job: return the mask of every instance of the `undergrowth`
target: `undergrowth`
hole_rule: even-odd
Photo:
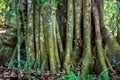
[[[70,74],[64,75],[65,74],[61,74],[64,76],[56,79],[58,80],[81,80],[81,75],[80,74],[76,75],[75,73],[79,71],[78,70],[77,68],[71,68]],[[102,80],[104,78],[107,80],[108,80],[111,78],[105,74],[105,73],[109,71],[109,68],[107,68],[104,70],[99,74],[97,79],[100,80]],[[81,70],[82,73],[84,73],[82,74],[86,76],[86,79],[83,80],[94,80],[94,78],[92,74],[89,74],[89,72],[85,70]],[[18,64],[19,63],[24,65],[24,67],[27,67],[28,65],[26,61],[22,60],[19,62],[16,60],[12,62],[15,64],[16,62]],[[38,76],[39,74],[39,72],[37,71],[33,74],[36,76]],[[37,67],[40,63],[41,62],[39,62],[34,63],[36,64]],[[14,65],[13,65],[12,69],[16,68],[15,67],[15,65]],[[22,66],[21,69],[24,69]],[[36,78],[38,77],[34,77]],[[24,80],[24,77],[23,78]]]
[[[63,78],[57,78],[57,80],[81,80],[81,76],[80,75],[77,76],[77,75],[75,75],[75,73],[73,71],[70,72],[70,74],[67,75],[64,75],[64,77]],[[109,68],[106,69],[100,73],[100,74],[98,75],[98,80],[102,80],[103,77],[106,79],[109,80],[109,76],[108,76],[105,73],[108,72]],[[84,75],[86,75],[86,79],[83,80],[94,80],[92,75],[88,73],[88,71],[82,70],[83,73],[86,73]],[[87,73],[87,74],[86,74]]]

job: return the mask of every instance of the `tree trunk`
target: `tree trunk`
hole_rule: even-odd
[[[120,46],[120,0],[117,0],[118,12],[118,19],[117,17],[118,23],[117,21],[118,25],[117,23],[118,29],[117,36],[117,40]]]
[[[75,39],[74,42],[74,50],[73,55],[71,55],[73,59],[72,61],[76,61],[74,60],[77,56],[78,59],[80,55],[81,57],[82,52],[81,54],[82,49],[81,45],[82,47],[82,31],[81,33],[82,29],[82,24],[81,26],[82,18],[82,0],[77,0],[79,1],[74,0],[74,29],[75,27],[74,34]],[[74,57],[73,58],[73,56],[74,56]]]
[[[92,70],[93,62],[91,51],[91,0],[84,0],[83,3],[83,52],[81,62],[81,66],[82,72],[81,70],[82,76],[82,78],[83,80],[87,78],[87,74],[90,72],[88,72],[91,68]]]
[[[94,0],[92,0],[92,11],[94,22],[95,33],[96,37],[95,35],[96,41],[95,39],[97,50],[97,57],[98,59],[96,64],[101,66],[102,71],[106,69],[107,67],[106,63],[105,62],[105,56],[103,55],[105,55],[102,45],[102,38],[101,34],[100,27],[99,15],[97,7]],[[106,72],[107,77],[108,76],[108,72]],[[97,67],[98,67],[98,66],[97,65]],[[100,67],[99,68],[100,70]]]
[[[101,25],[100,26],[103,39],[104,48],[109,59],[112,64],[113,62],[114,57],[113,59],[114,56],[116,58],[116,62],[113,64],[116,64],[120,59],[119,55],[120,53],[120,47],[116,39],[113,35],[113,34],[110,33],[106,28],[104,24],[103,18],[104,18],[103,14],[104,16],[103,6],[104,8],[103,0],[101,0],[98,2],[100,17],[100,23]]]
[[[65,53],[65,57],[64,68],[67,73],[71,72],[70,71],[70,54],[72,54],[72,49],[73,45],[72,47],[73,33],[73,0],[68,0],[67,13],[67,22],[66,35],[66,42]]]

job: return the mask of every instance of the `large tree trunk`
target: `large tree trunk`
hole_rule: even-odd
[[[107,67],[105,60],[105,53],[103,49],[102,42],[102,38],[100,28],[99,14],[99,13],[96,5],[94,0],[92,0],[92,11],[94,23],[95,33],[95,39],[97,50],[96,48],[97,52],[97,57],[98,59],[96,65],[96,67],[98,67],[97,70],[99,67],[100,70],[100,67],[97,66],[98,65],[100,65],[102,70],[102,71],[106,69]],[[106,75],[108,75],[108,72],[106,72]]]
[[[65,57],[64,68],[67,73],[71,72],[70,71],[70,55],[72,52],[72,47],[73,33],[73,0],[68,0],[67,13],[67,22],[66,35],[66,42],[65,53]]]
[[[86,79],[88,77],[86,76],[89,70],[92,69],[93,63],[93,61],[91,51],[91,0],[84,0],[83,3],[83,50],[81,62],[81,66],[82,72],[81,70],[82,74],[82,79]]]
[[[119,57],[120,51],[120,46],[117,41],[117,40],[113,35],[113,34],[109,32],[106,28],[104,24],[103,17],[104,19],[104,13],[103,9],[104,7],[103,0],[99,0],[98,3],[98,7],[100,15],[100,26],[103,39],[103,42],[104,48],[109,59],[111,63],[114,63],[114,64],[119,63],[118,62],[120,59],[120,55]],[[116,59],[115,63],[113,61],[113,59]]]
[[[73,63],[74,61],[78,61],[77,60],[79,57],[80,56],[81,57],[82,52],[81,54],[82,50],[82,31],[81,33],[82,29],[82,9],[83,1],[81,0],[77,0],[79,1],[74,0],[74,6],[73,4],[74,8],[74,43],[73,47],[74,45],[74,50],[73,55],[71,55],[73,59],[72,58]],[[74,60],[74,59],[75,59],[75,60]]]
[[[27,17],[26,21],[27,19],[26,25],[25,29],[24,27],[26,35],[25,38],[26,51],[27,57],[27,64],[26,62],[27,66],[25,69],[27,70],[28,75],[28,79],[30,80],[30,68],[32,68],[35,58],[35,52],[34,54],[35,49],[34,44],[34,23],[33,19],[34,21],[33,15],[34,17],[33,13],[33,9],[32,0],[27,0]]]

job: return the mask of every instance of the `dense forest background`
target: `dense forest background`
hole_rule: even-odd
[[[120,2],[115,0],[0,0],[0,66],[1,74],[3,74],[2,78],[6,78],[3,73],[10,71],[9,75],[9,78],[15,76],[20,80],[24,79],[33,80],[31,79],[42,80],[97,80],[95,79],[102,80],[110,80],[108,79],[116,80],[120,79],[120,50],[120,9],[119,11],[120,6]],[[16,74],[14,70],[17,70]],[[14,73],[14,75],[10,75],[10,74]]]

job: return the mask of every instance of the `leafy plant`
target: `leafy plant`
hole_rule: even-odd
[[[93,76],[89,74],[89,72],[85,70],[80,71],[82,72],[82,74],[86,76],[86,79],[84,80],[89,80],[87,79],[92,80],[93,80]]]
[[[4,1],[6,0],[0,0],[0,10],[5,9],[6,8],[6,4],[8,4]]]
[[[98,75],[98,80],[102,80],[102,76],[103,77],[107,79],[109,79],[109,76],[108,76],[104,73],[108,72],[109,68],[106,69],[100,73],[99,77]]]
[[[57,80],[81,80],[80,77],[80,75],[78,76],[77,77],[73,71],[71,71],[70,74],[66,75],[62,78],[58,78]],[[102,80],[103,76],[105,79],[109,79],[109,75],[108,77],[105,73],[110,69],[108,68],[106,69],[99,74],[98,79],[98,80]],[[82,74],[86,76],[86,79],[84,80],[93,80],[93,76],[88,73],[88,71],[84,70],[82,70]]]
[[[41,0],[41,4],[42,4],[48,0]]]
[[[70,74],[64,76],[64,78],[59,78],[56,80],[80,80],[80,76],[76,76],[74,72],[71,71]]]

